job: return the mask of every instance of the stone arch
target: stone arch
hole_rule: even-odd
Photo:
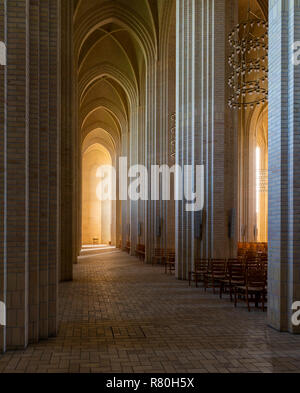
[[[83,16],[75,30],[75,58],[78,59],[84,43],[89,36],[97,29],[109,23],[113,22],[128,29],[133,35],[139,44],[147,63],[150,63],[156,59],[157,51],[157,45],[156,41],[144,22],[138,14],[133,10],[125,7],[117,3],[112,4],[110,3],[106,3],[100,8],[96,6],[94,9],[90,10]]]
[[[105,98],[100,98],[90,102],[82,108],[81,113],[80,125],[82,127],[90,114],[94,112],[98,109],[103,108],[109,112],[112,116],[118,127],[122,132],[127,129],[128,121],[127,119],[117,105],[116,105],[111,101]]]
[[[115,148],[116,152],[119,150],[120,146],[120,134],[115,131],[110,125],[105,122],[101,121],[98,121],[82,128],[82,145],[89,133],[96,129],[100,129],[107,133],[107,137],[111,140]]]
[[[138,99],[138,86],[131,81],[125,74],[112,64],[108,63],[102,63],[97,65],[91,69],[80,79],[79,84],[79,96],[81,101],[84,94],[93,83],[98,80],[106,76],[111,78],[121,85],[127,96],[131,107],[137,105]]]
[[[82,142],[82,154],[91,146],[95,144],[98,144],[104,146],[110,154],[113,162],[113,160],[116,154],[116,147],[112,138],[110,138],[109,134],[105,129],[99,128],[94,128],[93,130],[89,131],[85,137]]]
[[[78,67],[80,73],[85,61],[88,57],[88,56],[92,51],[101,41],[106,39],[109,37],[116,43],[123,53],[127,59],[129,65],[135,80],[136,85],[137,83],[137,76],[136,71],[132,63],[132,60],[123,46],[115,36],[113,35],[117,32],[122,30],[125,31],[127,30],[123,28],[109,33],[106,33],[104,29],[98,29],[104,32],[105,34],[106,35],[100,37],[97,39],[95,41],[89,48],[84,55]]]

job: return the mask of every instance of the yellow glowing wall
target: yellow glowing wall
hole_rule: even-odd
[[[108,151],[104,147],[99,144],[94,144],[87,149],[83,154],[82,163],[82,245],[99,244],[107,244],[111,241],[112,229],[112,201],[99,201],[97,194],[97,187],[100,180],[97,176],[98,168],[102,165],[112,165],[111,157]]]

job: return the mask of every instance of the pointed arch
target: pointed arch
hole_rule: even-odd
[[[75,32],[74,36],[75,42],[75,57],[78,62],[81,50],[87,38],[97,29],[109,23],[114,23],[128,29],[133,35],[139,44],[142,51],[147,62],[150,62],[157,58],[157,49],[155,39],[153,39],[153,34],[147,27],[147,25],[135,11],[117,3],[112,4],[110,3],[105,3],[100,7],[96,6],[88,11],[80,20],[80,22],[75,27]]]
[[[91,85],[96,81],[106,76],[116,81],[123,89],[128,98],[131,107],[137,105],[139,93],[138,92],[138,86],[133,84],[131,80],[125,74],[112,64],[105,62],[96,65],[92,68],[80,79],[79,84],[79,93],[80,101]]]

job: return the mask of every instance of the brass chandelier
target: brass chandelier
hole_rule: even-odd
[[[254,107],[268,102],[268,22],[260,18],[251,11],[249,2],[248,16],[246,21],[236,25],[229,35],[229,43],[232,49],[228,62],[232,70],[228,80],[228,84],[232,91],[228,103],[231,108],[236,109],[254,109]]]

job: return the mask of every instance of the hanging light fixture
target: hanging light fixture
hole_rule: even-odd
[[[176,155],[176,113],[173,113],[170,118],[171,120],[170,139],[170,155],[171,159],[175,161]]]
[[[253,109],[257,106],[268,102],[268,22],[260,18],[250,10],[250,0],[249,2],[247,20],[235,26],[229,36],[229,43],[232,49],[232,52],[229,57],[228,62],[232,70],[228,80],[228,84],[232,91],[228,103],[231,108],[236,109],[245,109],[249,108]]]

